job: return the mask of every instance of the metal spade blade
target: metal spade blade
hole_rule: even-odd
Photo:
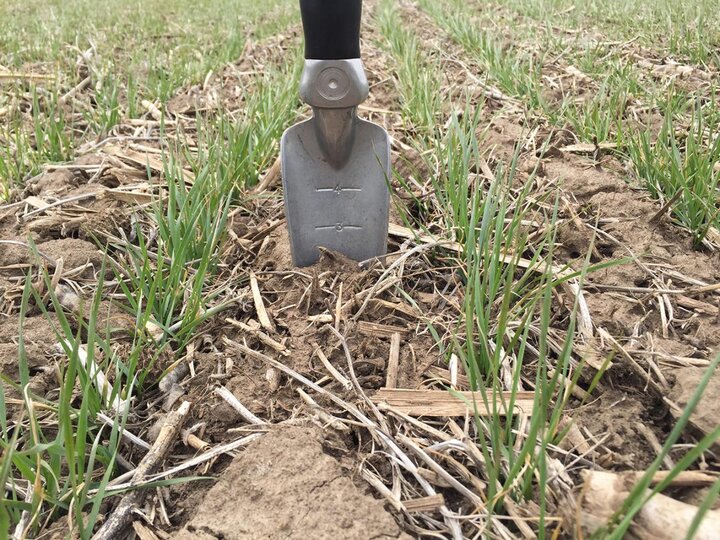
[[[300,88],[302,99],[313,107],[314,117],[289,128],[281,139],[281,160],[286,212],[293,262],[297,266],[308,266],[317,261],[320,255],[319,247],[331,249],[359,261],[386,254],[389,202],[390,145],[387,133],[382,127],[356,117],[357,106],[367,97],[368,85],[359,55],[359,33],[361,0],[300,0],[306,40],[306,61]]]

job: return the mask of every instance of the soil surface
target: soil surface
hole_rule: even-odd
[[[411,538],[401,532],[391,514],[385,510],[382,502],[363,492],[352,482],[352,470],[344,469],[338,461],[324,452],[323,445],[328,443],[321,430],[311,425],[288,427],[275,427],[267,434],[251,444],[232,462],[206,496],[184,529],[174,536],[179,540],[222,538],[228,540],[263,538],[274,539],[337,538],[356,539]]]

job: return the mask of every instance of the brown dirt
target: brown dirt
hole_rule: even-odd
[[[267,235],[262,252],[258,254],[253,264],[266,308],[276,328],[272,336],[287,347],[289,354],[280,357],[287,366],[315,380],[327,374],[316,353],[318,349],[324,353],[331,364],[344,374],[348,369],[347,360],[325,323],[312,321],[313,317],[334,313],[341,285],[343,302],[350,302],[345,311],[351,311],[360,305],[351,298],[371,287],[376,276],[375,272],[361,271],[356,263],[337,253],[324,252],[319,261],[311,267],[299,269],[292,268],[287,230],[284,222]],[[233,352],[219,345],[216,352],[201,352],[196,355],[195,369],[197,376],[189,393],[190,398],[199,404],[195,419],[208,423],[208,436],[215,442],[225,440],[228,423],[238,416],[224,401],[213,394],[208,395],[207,386],[219,380],[252,412],[273,422],[285,420],[296,414],[298,398],[290,381],[281,376],[279,387],[274,387],[266,378],[268,367],[265,363],[252,358],[242,358],[242,369],[236,369],[223,378],[217,379],[218,363]],[[377,389],[384,383],[389,353],[389,337],[357,332],[358,325],[365,321],[390,325],[403,331],[410,328],[413,321],[386,308],[371,307],[357,324],[343,315],[343,322],[356,373],[364,388]],[[423,366],[427,368],[434,358],[430,352],[435,342],[427,336],[412,336],[400,352],[399,383],[412,388],[422,380],[417,371]],[[260,340],[225,323],[214,329],[214,335],[245,342],[252,347],[265,348]],[[224,315],[240,320],[255,319],[254,307],[248,305]],[[342,389],[335,383],[333,389],[342,395]],[[241,263],[231,258],[227,261],[231,265]]]
[[[311,426],[277,427],[252,444],[230,464],[216,484],[209,490],[202,503],[183,530],[173,537],[179,540],[202,539],[216,539],[235,540],[257,538],[280,539],[326,538],[369,539],[410,537],[402,533],[391,515],[383,507],[382,502],[366,494],[352,482],[352,472],[343,468],[338,461],[322,450],[326,435]]]
[[[57,387],[58,381],[55,368],[52,361],[55,351],[56,336],[54,328],[45,316],[36,316],[25,319],[22,331],[25,358],[28,371],[30,389],[35,395],[43,397],[51,390]],[[12,380],[18,381],[20,376],[18,361],[20,332],[19,320],[15,317],[11,317],[4,319],[0,319],[0,371]],[[20,395],[8,387],[4,387],[8,397],[19,398]],[[19,408],[12,405],[8,407],[12,415],[19,413]]]
[[[659,204],[625,178],[622,164],[613,156],[605,156],[599,163],[585,157],[553,151],[539,159],[533,154],[521,156],[520,168],[527,171],[538,167],[540,180],[559,185],[568,203],[559,216],[566,221],[559,228],[557,262],[579,269],[592,246],[591,264],[601,264],[636,257],[638,262],[618,264],[587,275],[584,292],[594,327],[608,331],[648,371],[651,354],[665,355],[655,363],[669,384],[660,383],[657,389],[649,388],[644,378],[615,347],[599,339],[591,346],[600,359],[614,355],[614,364],[604,377],[596,399],[592,399],[571,415],[577,426],[595,442],[603,441],[591,454],[598,465],[614,470],[643,470],[657,455],[637,426],[640,422],[650,429],[661,442],[665,440],[673,421],[667,406],[662,400],[676,376],[681,377],[689,358],[703,359],[706,363],[720,353],[720,320],[717,309],[720,304],[716,291],[692,296],[703,305],[695,306],[680,301],[687,296],[666,295],[674,316],[663,319],[659,307],[659,296],[651,293],[654,288],[691,290],[696,281],[715,285],[720,279],[720,252],[693,250],[690,235],[676,226],[666,216],[655,222],[649,221],[659,210]],[[519,135],[517,123],[496,118],[486,143],[500,160],[511,157]],[[699,435],[712,429],[707,423]],[[718,395],[710,388],[707,396]]]
[[[22,333],[25,345],[25,349],[28,365],[31,371],[45,367],[49,364],[48,358],[54,350],[48,344],[55,335],[53,328],[45,317],[31,317],[23,321]],[[17,358],[18,344],[20,337],[20,326],[17,319],[13,318],[0,322],[0,364],[4,373],[13,378],[17,377]]]
[[[608,388],[599,398],[573,412],[572,417],[576,425],[592,434],[602,438],[604,448],[596,453],[595,457],[599,465],[608,469],[643,469],[651,463],[655,455],[647,440],[637,428],[637,423],[652,424],[652,419],[644,418],[647,413],[643,397],[631,385],[624,388]]]
[[[552,161],[545,164],[545,169],[551,180],[559,180],[565,189],[576,199],[584,218],[605,220],[607,224],[600,224],[600,229],[613,238],[602,236],[596,237],[596,244],[601,256],[596,262],[637,255],[645,268],[635,264],[616,266],[590,276],[589,283],[619,287],[647,286],[651,277],[645,269],[650,266],[671,269],[683,275],[709,283],[716,283],[720,278],[720,254],[692,250],[690,237],[664,219],[659,223],[651,223],[650,219],[658,210],[657,202],[651,200],[641,191],[634,189],[612,171],[600,170],[578,161],[569,159],[562,161]],[[694,321],[688,326],[679,315],[677,323],[670,322],[668,328],[663,328],[655,306],[631,297],[599,293],[587,295],[595,323],[613,330],[614,335],[632,334],[633,329],[642,319],[642,329],[663,338],[669,332],[686,343],[685,350],[673,352],[691,357],[699,348],[709,359],[719,352],[720,336],[717,331],[718,318],[711,314],[698,311],[693,312]],[[560,239],[570,258],[586,254],[593,237],[593,231],[587,227],[579,231],[570,222],[561,233]],[[697,298],[717,306],[716,295],[708,294]],[[675,306],[680,314],[684,308]],[[673,281],[666,278],[668,287]]]
[[[690,424],[701,434],[709,433],[717,428],[720,417],[720,402],[712,396],[720,396],[720,373],[715,373],[710,379],[703,398],[698,403],[697,407],[690,416]],[[701,380],[705,374],[705,370],[697,368],[688,368],[675,371],[676,380],[668,397],[682,410],[686,407],[693,396]],[[720,441],[715,442],[716,451],[720,451]],[[678,416],[679,411],[675,409],[674,414]]]
[[[52,240],[36,243],[36,247],[39,253],[46,255],[49,259],[56,260],[62,259],[64,266],[68,271],[80,269],[77,277],[81,279],[88,279],[92,278],[97,282],[97,274],[102,266],[102,255],[97,246],[87,241],[73,238],[63,238],[56,240]],[[0,266],[25,265],[34,262],[35,258],[30,248],[10,245],[0,253]]]

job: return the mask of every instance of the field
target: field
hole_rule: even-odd
[[[298,98],[303,39],[297,2],[286,0],[106,0],[8,0],[0,4],[0,388],[0,538],[190,539],[281,538],[720,538],[720,510],[720,268],[720,14],[714,1],[544,0],[365,0],[361,49],[371,93],[358,115],[384,126],[393,140],[389,256],[359,264],[327,250],[312,268],[292,267],[277,155],[283,130],[312,113]]]

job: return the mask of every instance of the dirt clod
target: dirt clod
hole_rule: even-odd
[[[684,409],[692,398],[705,373],[703,368],[687,368],[676,371],[676,381],[669,395],[670,399],[680,407]],[[720,404],[716,399],[708,398],[700,400],[690,417],[690,423],[703,434],[707,434],[717,428],[720,416]],[[720,373],[715,373],[711,378],[703,396],[720,396]],[[716,446],[720,446],[720,442],[716,442]]]
[[[348,472],[343,470],[337,461],[323,452],[321,432],[311,427],[281,427],[273,430],[249,446],[228,468],[207,495],[194,516],[186,526],[175,538],[179,540],[202,538],[222,538],[226,540],[260,538],[274,539],[335,538],[353,539],[382,538],[400,538],[401,533],[391,514],[384,509],[382,502],[360,492],[353,483]]]

